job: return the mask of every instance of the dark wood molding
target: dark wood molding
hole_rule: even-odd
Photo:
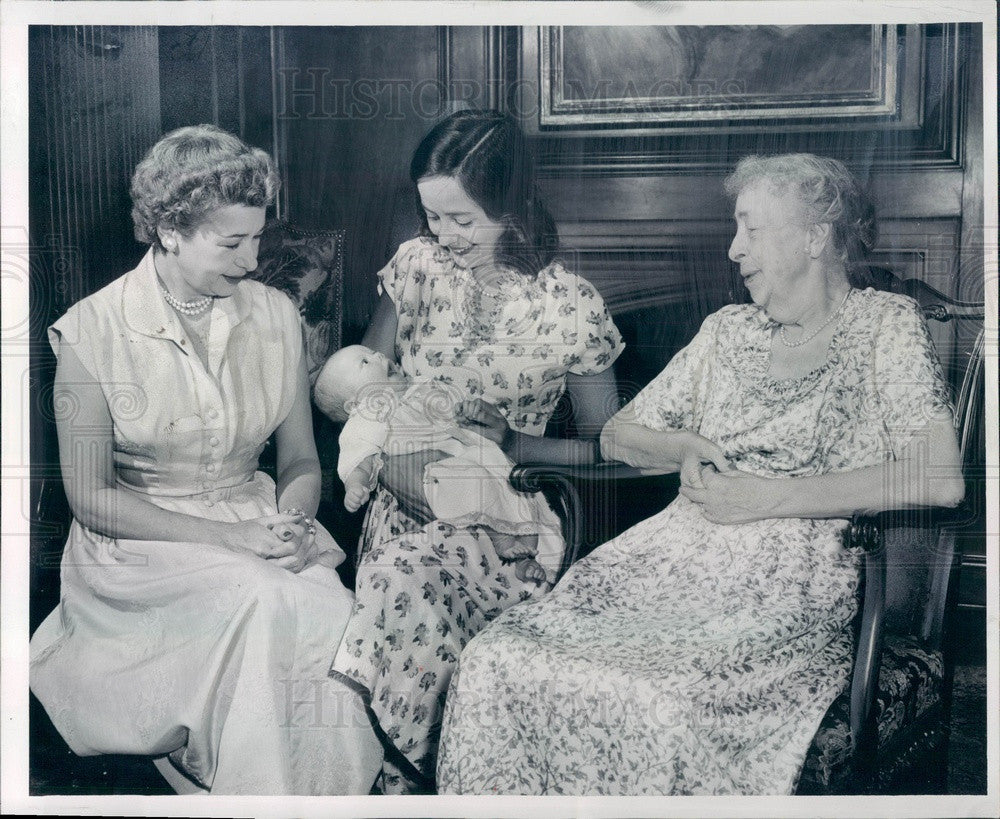
[[[495,26],[473,27],[443,27],[438,27],[438,78],[449,110],[460,107],[505,109],[507,105],[507,93],[510,60],[509,31],[503,27]]]
[[[587,221],[614,218],[621,221],[692,221],[728,219],[732,209],[722,191],[723,173],[712,174],[692,172],[686,175],[602,176],[559,176],[543,178],[539,181],[543,195],[557,221]],[[928,219],[956,217],[962,214],[965,176],[960,168],[929,170],[917,175],[909,172],[879,173],[870,181],[882,218]]]
[[[486,107],[492,109],[507,110],[508,106],[507,90],[509,54],[508,34],[505,28],[497,26],[485,27],[483,35],[483,79],[486,89]]]
[[[70,305],[122,274],[142,256],[145,248],[134,241],[128,185],[137,163],[161,134],[157,29],[137,26],[33,26],[29,36],[30,67],[29,131],[31,183],[30,193],[30,234],[40,250],[39,260],[56,274],[54,313],[45,315],[32,308],[32,318],[41,322],[40,338],[44,338],[44,327]]]
[[[984,117],[982,87],[979,80],[983,72],[983,28],[965,30],[963,45],[969,56],[960,74],[962,113],[962,162],[965,172],[961,201],[962,229],[960,244],[960,269],[963,273],[964,298],[984,298],[987,264],[996,264],[996,247],[991,249],[992,261],[987,255],[984,216]]]
[[[448,26],[436,26],[437,40],[437,81],[442,89],[449,89],[451,85],[452,66],[451,61],[451,52],[452,28]]]
[[[282,179],[288,180],[287,126],[282,115],[286,110],[285,88],[278,70],[287,64],[286,40],[283,28],[271,26],[269,30],[269,52],[271,68],[271,124],[272,154]],[[275,216],[279,219],[287,218],[289,211],[289,192],[287,183],[281,187],[275,205]]]

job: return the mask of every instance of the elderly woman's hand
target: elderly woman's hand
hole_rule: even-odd
[[[721,474],[707,469],[702,472],[702,487],[681,484],[679,492],[699,506],[706,519],[713,523],[724,524],[738,524],[775,517],[774,511],[778,503],[774,491],[776,481],[732,470]]]
[[[426,465],[446,457],[445,453],[437,450],[416,452],[412,454],[392,456],[385,458],[379,477],[380,482],[391,492],[407,514],[421,524],[429,522],[433,519],[433,514],[427,503],[424,487],[424,472]]]
[[[473,430],[503,448],[509,432],[510,427],[506,419],[495,406],[479,398],[462,401],[456,413],[456,422],[462,427]]]
[[[685,431],[686,439],[682,446],[681,452],[680,479],[682,487],[697,488],[705,488],[704,478],[705,474],[728,473],[733,470],[723,451],[717,444],[702,436],[690,431]]]

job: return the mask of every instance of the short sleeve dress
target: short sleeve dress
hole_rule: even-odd
[[[328,566],[313,564],[296,575],[254,555],[233,552],[214,542],[166,542],[105,537],[74,520],[63,554],[60,603],[31,639],[30,686],[71,748],[81,755],[109,753],[167,756],[196,785],[215,794],[367,794],[381,764],[381,747],[366,723],[358,694],[326,676],[330,646],[340,638],[350,613],[352,595]],[[285,295],[257,282],[244,280],[232,297],[214,301],[206,369],[177,317],[160,296],[151,251],[137,268],[72,307],[49,331],[57,357],[70,347],[104,392],[113,422],[113,458],[118,488],[162,508],[213,521],[237,522],[277,513],[275,483],[256,466],[265,441],[290,412],[303,353],[297,310]],[[345,556],[326,530],[318,526],[320,550]],[[72,413],[72,386],[54,399],[58,413]],[[326,724],[317,731],[317,714]]]
[[[440,793],[515,794],[779,794],[793,791],[810,743],[825,712],[848,683],[860,555],[843,546],[844,519],[774,519],[725,526],[707,522],[697,506],[681,495],[660,513],[636,525],[576,564],[546,598],[508,611],[478,635],[464,651],[448,697],[437,779]],[[869,290],[850,293],[824,365],[803,377],[777,381],[767,376],[773,323],[754,305],[728,307],[708,317],[696,337],[634,401],[639,422],[655,430],[691,429],[718,444],[738,470],[775,478],[825,474],[881,464],[895,458],[930,418],[950,417],[947,388],[919,308],[910,298]]]
[[[542,595],[549,588],[516,579],[514,564],[500,561],[488,536],[476,528],[459,528],[437,521],[422,526],[402,512],[391,494],[381,489],[372,500],[366,519],[353,614],[330,674],[355,684],[368,701],[387,750],[385,790],[405,790],[413,785],[429,787],[433,778],[443,699],[457,656],[470,638],[507,607]],[[379,275],[379,288],[391,297],[398,315],[396,353],[408,378],[441,381],[497,406],[514,429],[540,436],[565,387],[566,376],[599,373],[612,365],[624,345],[599,293],[587,282],[555,261],[530,278],[512,272],[485,293],[467,271],[452,264],[449,253],[428,237],[404,243]]]

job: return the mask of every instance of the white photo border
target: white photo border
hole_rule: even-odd
[[[925,0],[853,2],[527,2],[390,0],[386,2],[262,0],[258,2],[29,2],[6,0],[0,6],[0,78],[2,82],[2,132],[0,138],[3,275],[2,426],[2,641],[2,811],[33,814],[211,816],[556,816],[765,816],[782,817],[849,816],[1000,816],[1000,754],[998,750],[998,536],[1000,521],[998,517],[997,380],[997,168],[996,5],[988,0],[959,0],[945,4]],[[847,21],[879,23],[979,22],[984,34],[984,241],[995,257],[987,259],[987,331],[986,416],[988,420],[987,554],[988,794],[984,796],[850,797],[449,797],[132,797],[28,796],[28,536],[8,531],[8,522],[27,518],[29,449],[26,431],[28,346],[7,345],[9,334],[27,322],[28,280],[9,267],[16,248],[28,241],[27,26],[34,24],[236,25],[329,26],[358,25],[561,25],[569,18],[582,25],[756,23],[778,20],[783,24]]]

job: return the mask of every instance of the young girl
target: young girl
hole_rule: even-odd
[[[589,462],[595,458],[599,431],[618,405],[612,365],[621,350],[621,338],[598,292],[556,260],[557,232],[551,216],[539,197],[524,134],[510,117],[495,111],[460,111],[432,128],[416,149],[410,167],[423,229],[420,236],[403,244],[378,277],[380,300],[363,343],[398,363],[407,379],[438,380],[474,397],[459,423],[496,442],[512,461]],[[424,466],[445,456],[437,451],[387,457],[365,522],[353,615],[330,674],[354,684],[366,699],[386,750],[383,787],[388,792],[431,791],[444,696],[460,651],[476,633],[511,604],[540,597],[548,587],[517,578],[514,564],[502,562],[485,532],[433,520],[423,493]],[[570,393],[578,439],[544,438],[546,424],[564,390]]]

